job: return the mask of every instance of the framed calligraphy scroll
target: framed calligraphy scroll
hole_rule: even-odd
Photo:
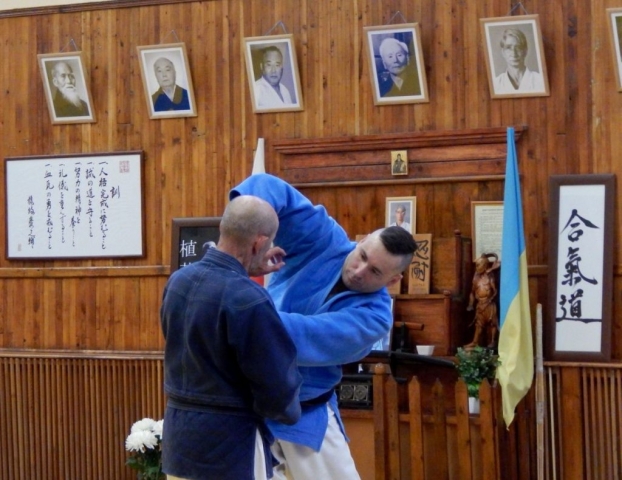
[[[608,361],[611,357],[612,287],[613,279],[612,255],[613,243],[613,216],[615,176],[611,174],[599,175],[574,175],[552,176],[550,180],[550,235],[549,312],[544,342],[546,358],[550,360],[585,361]]]
[[[219,236],[219,228],[221,217],[188,217],[186,218],[173,218],[172,225],[171,258],[171,273],[186,265],[197,262],[202,258],[208,248],[218,242]]]
[[[15,260],[127,257],[140,257],[144,255],[144,236],[142,187],[143,151],[121,152],[123,153],[81,154],[60,156],[20,157],[7,158],[5,163],[6,195],[6,257]]]

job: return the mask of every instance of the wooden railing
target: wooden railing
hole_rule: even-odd
[[[125,465],[127,453],[123,444],[132,424],[143,417],[161,418],[164,411],[162,356],[161,352],[133,352],[0,350],[0,478],[15,480],[48,479],[134,479],[136,474]],[[378,365],[373,380],[374,409],[369,421],[373,422],[375,479],[380,480],[415,479],[535,479],[535,417],[532,406],[533,395],[519,405],[515,422],[508,432],[500,417],[500,389],[484,383],[480,391],[481,402],[479,415],[468,415],[466,387],[460,381],[452,388],[447,384],[422,385],[415,376],[400,385],[388,372],[388,365]],[[622,477],[622,364],[581,365],[547,363],[545,367],[546,384],[544,454],[545,480],[570,479],[608,480]]]
[[[156,353],[100,352],[0,351],[0,478],[15,480],[50,479],[76,480],[81,479],[135,479],[135,472],[125,466],[126,453],[124,443],[132,424],[143,417],[162,418],[164,411],[164,396],[162,392],[162,354]]]
[[[499,409],[499,393],[497,387],[491,387],[486,381],[480,388],[480,414],[469,415],[466,385],[461,380],[456,383],[454,400],[449,402],[456,406],[448,411],[446,407],[448,402],[443,385],[437,380],[432,387],[428,405],[424,405],[421,385],[415,375],[404,385],[400,385],[387,371],[385,365],[376,365],[373,382],[374,410],[375,480],[435,479],[490,480],[502,478],[499,473],[499,424],[495,414]],[[401,389],[406,389],[407,401],[406,411],[400,408]]]

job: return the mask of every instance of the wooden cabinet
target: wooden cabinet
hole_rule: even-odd
[[[394,307],[394,320],[397,331],[403,323],[407,326],[410,348],[414,350],[415,345],[435,345],[434,356],[453,356],[457,348],[471,341],[473,328],[469,327],[470,319],[466,311],[473,273],[471,238],[463,237],[459,231],[455,231],[453,236],[432,238],[431,294],[415,295],[400,294],[396,296]]]

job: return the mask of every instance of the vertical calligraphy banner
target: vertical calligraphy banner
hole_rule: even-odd
[[[24,260],[33,259],[110,257],[139,257],[144,255],[142,181],[142,152],[123,152],[125,153],[34,157],[15,157],[6,159],[5,168],[6,188],[7,258]]]
[[[614,175],[570,175],[550,177],[550,231],[549,316],[545,341],[547,359],[579,361],[598,361],[609,360],[611,355],[611,330],[613,269],[612,268]]]

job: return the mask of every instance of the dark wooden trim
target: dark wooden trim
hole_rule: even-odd
[[[89,3],[82,3],[70,5],[53,6],[49,6],[29,8],[14,9],[0,12],[0,18],[7,18],[27,16],[48,15],[54,14],[84,12],[89,11],[148,6],[155,6],[159,5],[211,1],[215,0],[114,0],[110,1],[105,1]]]
[[[462,176],[431,178],[413,178],[401,180],[380,180],[358,181],[332,182],[304,183],[292,183],[293,186],[298,187],[310,188],[339,187],[367,186],[396,185],[432,183],[478,182],[489,181],[504,181],[506,175],[487,175],[485,176]]]
[[[274,169],[280,177],[297,187],[318,187],[322,188],[411,184],[424,183],[472,182],[499,181],[504,179],[507,135],[507,128],[503,127],[437,131],[410,132],[391,134],[302,139],[287,139],[271,142],[268,146],[276,160]],[[408,150],[408,176],[399,178],[391,174],[389,158],[391,150]],[[515,129],[515,141],[519,140],[528,127],[520,126]]]
[[[507,127],[494,127],[490,128],[438,131],[409,132],[405,133],[357,136],[348,136],[328,138],[300,139],[285,139],[272,143],[272,148],[277,152],[284,155],[338,152],[369,150],[398,150],[404,148],[413,148],[466,145],[497,143],[505,143],[507,139]],[[516,126],[515,131],[515,140],[518,141],[526,130],[528,126]]]

